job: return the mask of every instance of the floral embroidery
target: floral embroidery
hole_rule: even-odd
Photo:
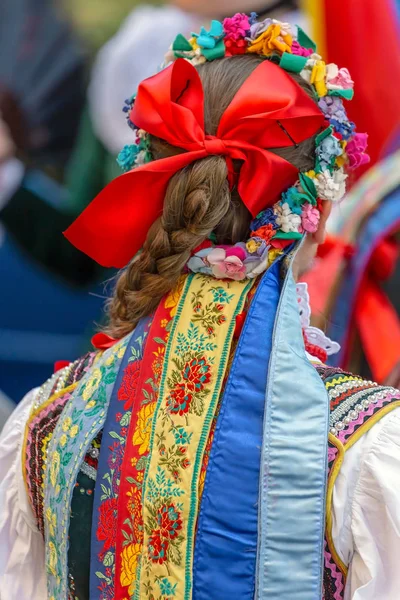
[[[211,278],[203,277],[188,280],[178,308],[166,350],[158,400],[153,414],[149,459],[143,485],[144,505],[143,519],[144,535],[144,549],[139,570],[134,599],[156,597],[155,582],[163,589],[170,589],[178,596],[182,597],[191,586],[184,575],[188,552],[193,552],[194,529],[198,505],[197,494],[193,494],[193,489],[199,489],[203,458],[229,358],[229,349],[233,334],[234,315],[241,309],[250,286],[238,281],[216,286]],[[222,362],[215,359],[222,356]],[[168,565],[174,565],[174,571]]]
[[[133,413],[127,438],[124,461],[122,466],[119,502],[119,518],[120,528],[116,552],[116,596],[126,597],[127,592],[132,597],[136,581],[136,572],[142,549],[144,533],[142,511],[142,486],[149,448],[151,430],[165,354],[165,347],[172,322],[172,317],[176,310],[183,284],[186,278],[182,278],[177,288],[170,293],[159,307],[154,317],[148,338],[143,363],[143,372],[137,386],[133,406]]]
[[[108,451],[107,462],[100,487],[102,493],[97,511],[97,520],[96,539],[103,544],[97,548],[97,556],[96,577],[100,580],[98,588],[102,590],[103,595],[107,595],[111,598],[115,597],[114,579],[116,566],[115,560],[118,526],[118,501],[120,493],[120,487],[121,473],[133,404],[140,376],[142,361],[143,349],[147,335],[146,324],[142,323],[137,329],[127,351],[129,354],[128,361],[124,369],[122,379],[116,392],[118,402],[124,402],[124,411],[123,415],[117,412],[103,432],[103,444],[108,445]],[[112,574],[107,575],[108,569]]]
[[[107,407],[117,375],[119,363],[119,354],[124,351],[128,340],[124,340],[98,357],[97,361],[92,368],[80,382],[63,411],[48,447],[50,462],[46,477],[44,509],[46,515],[55,515],[55,521],[48,522],[45,530],[46,548],[46,565],[48,573],[48,594],[58,598],[67,596],[67,545],[69,520],[70,500],[78,471],[90,444],[102,427],[106,417]],[[112,532],[106,530],[107,522],[103,521],[104,528],[102,532],[106,544],[112,541]]]

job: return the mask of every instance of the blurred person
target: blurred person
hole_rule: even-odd
[[[67,239],[102,265],[123,268],[108,306],[109,323],[97,339],[98,350],[65,367],[40,388],[27,394],[0,437],[0,592],[4,600],[79,598],[185,599],[267,598],[397,600],[400,580],[397,567],[399,516],[397,501],[400,480],[398,440],[400,393],[323,364],[339,347],[311,324],[307,288],[295,283],[323,241],[331,208],[345,193],[346,170],[354,165],[355,130],[344,141],[330,116],[330,101],[341,104],[351,88],[334,64],[321,79],[314,43],[301,28],[239,14],[222,22],[215,21],[188,40],[179,34],[166,55],[173,64],[141,84],[127,111],[133,141],[123,154],[126,174],[112,181],[67,230]]]
[[[321,325],[326,321],[329,334],[340,342],[341,352],[330,360],[333,365],[360,372],[367,378],[383,383],[399,386],[400,340],[400,286],[399,282],[400,220],[400,151],[398,150],[369,169],[352,189],[343,205],[337,207],[335,218],[330,227],[332,238],[321,248],[315,265],[305,277],[311,291],[313,318],[316,324]],[[328,281],[323,282],[327,265],[332,275]]]
[[[76,146],[67,168],[63,186],[41,171],[12,156],[23,144],[24,136],[21,130],[21,111],[15,101],[7,104],[7,110],[3,110],[0,96],[0,146],[7,148],[7,154],[0,158],[0,221],[11,235],[28,254],[58,276],[74,285],[84,286],[108,277],[107,273],[92,261],[69,245],[61,234],[101,189],[120,172],[115,159],[119,151],[130,139],[126,129],[121,100],[127,98],[143,78],[150,76],[158,70],[166,47],[178,30],[188,34],[200,26],[202,18],[223,15],[224,5],[207,0],[201,4],[188,0],[177,0],[162,6],[143,5],[134,9],[126,19],[117,33],[99,52],[92,70],[88,93],[88,106],[83,116]],[[240,0],[235,3],[239,10],[259,10],[265,14],[270,11],[279,14],[292,11],[297,4],[291,0],[272,1],[264,0]],[[163,24],[155,29],[154,22]]]

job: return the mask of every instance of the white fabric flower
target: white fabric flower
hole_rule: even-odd
[[[346,191],[346,183],[347,176],[341,168],[332,174],[327,169],[322,173],[318,174],[315,182],[316,184],[318,195],[321,199],[336,202],[342,199]]]
[[[299,232],[301,225],[301,216],[298,215],[292,212],[287,202],[285,204],[275,206],[275,212],[277,216],[276,221],[282,231],[286,233]]]

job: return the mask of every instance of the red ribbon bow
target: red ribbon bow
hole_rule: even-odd
[[[246,80],[222,116],[216,136],[206,135],[204,127],[204,97],[202,85],[198,72],[189,62],[179,59],[166,69],[141,83],[130,117],[137,127],[187,151],[178,155],[155,161],[139,167],[115,179],[101,192],[68,229],[65,234],[71,243],[104,266],[122,268],[131,260],[144,243],[149,228],[162,213],[164,199],[168,183],[175,173],[195,161],[211,155],[223,155],[229,160],[238,159],[243,161],[238,180],[238,191],[243,201],[253,216],[276,202],[283,191],[295,183],[299,172],[292,164],[270,152],[266,148],[286,147],[305,140],[317,132],[323,124],[324,116],[316,104],[296,82],[282,69],[269,61],[262,62]]]

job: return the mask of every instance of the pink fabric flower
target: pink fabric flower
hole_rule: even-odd
[[[292,54],[295,55],[306,57],[310,56],[313,52],[313,50],[312,49],[308,49],[301,46],[300,45],[297,40],[293,40],[292,47],[291,46]]]
[[[223,24],[225,35],[225,40],[234,40],[236,41],[246,36],[250,30],[250,26],[249,17],[242,13],[238,13],[230,18],[224,18]]]
[[[320,220],[320,214],[317,208],[311,205],[310,203],[306,202],[303,206],[301,217],[303,230],[307,232],[312,233],[316,232],[318,228],[319,218]]]
[[[243,280],[246,276],[246,269],[243,261],[246,257],[246,253],[243,248],[235,246],[236,247],[228,248],[221,247],[215,248],[208,254],[207,259],[212,269],[214,276],[221,279],[227,278],[237,280]]]
[[[336,86],[341,89],[353,89],[354,85],[354,81],[353,81],[349,72],[347,68],[342,68],[338,70],[337,76],[329,80],[329,83],[334,86]]]
[[[366,152],[368,141],[368,134],[364,133],[357,133],[348,143],[345,150],[348,157],[350,169],[355,169],[370,162],[370,158]]]

